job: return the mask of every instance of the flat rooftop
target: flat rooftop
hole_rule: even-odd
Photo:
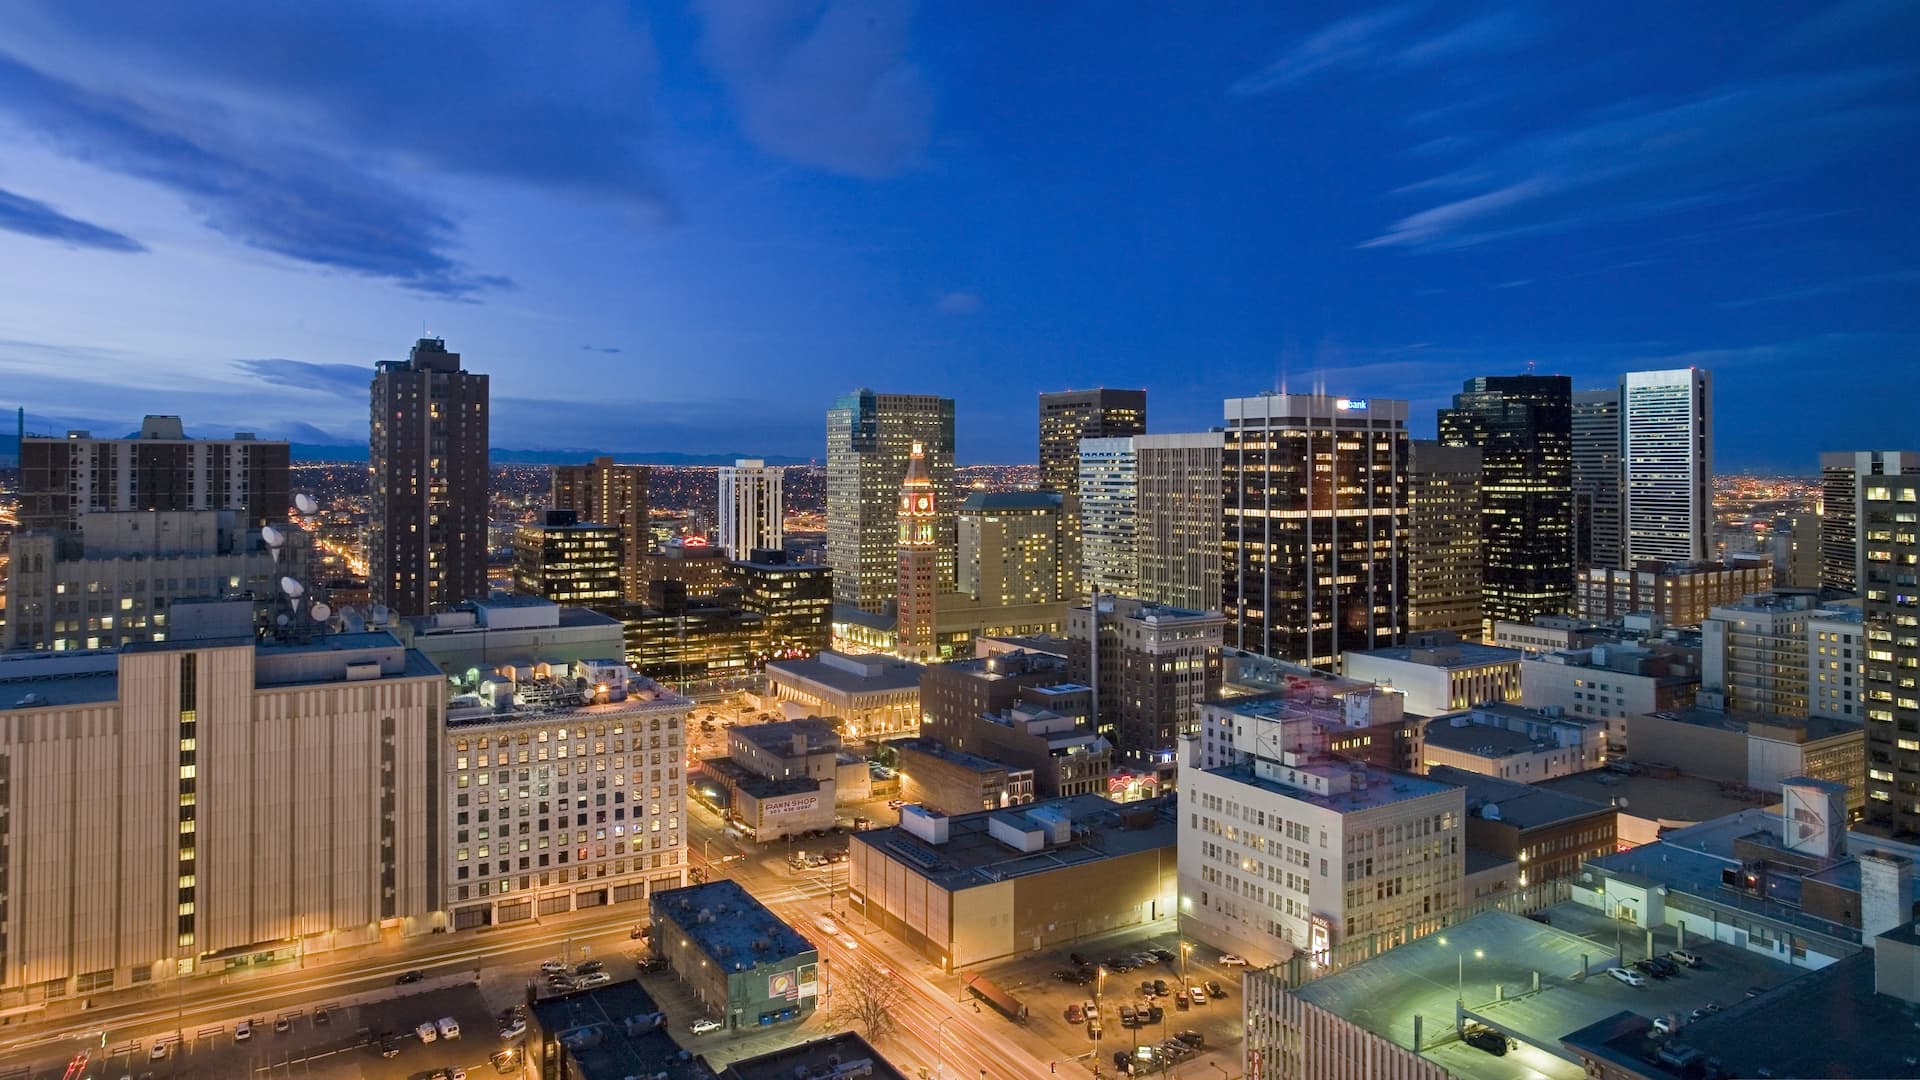
[[[971,753],[950,748],[935,740],[922,738],[910,738],[891,741],[888,745],[899,751],[916,753],[944,760],[962,768],[981,773],[1004,772],[1012,768],[1004,763]]]
[[[736,881],[724,878],[706,883],[655,893],[649,903],[654,919],[667,918],[712,961],[731,972],[747,971],[762,963],[792,958],[815,951],[809,942],[745,891]]]
[[[1178,832],[1176,805],[1171,796],[1121,805],[1099,795],[1087,794],[1037,802],[1012,810],[984,811],[946,818],[949,838],[944,844],[929,844],[896,825],[852,834],[852,842],[870,846],[876,853],[906,866],[942,888],[952,891],[1088,864],[1159,848],[1174,849]],[[1090,831],[1067,842],[1024,854],[989,835],[989,821],[997,815],[1022,814],[1042,807],[1063,811],[1077,832],[1084,826]]]
[[[1852,944],[1860,943],[1860,930],[1801,911],[1801,879],[1787,874],[1767,874],[1767,894],[1763,899],[1724,886],[1721,872],[1741,868],[1738,859],[1659,841],[1589,861],[1586,866],[1642,885],[1658,885],[1717,904]]]
[[[1331,764],[1319,762],[1303,767],[1301,771],[1332,769],[1342,773],[1364,772],[1368,781],[1365,788],[1325,795],[1257,775],[1252,763],[1213,768],[1204,772],[1338,813],[1351,813],[1456,789],[1454,785],[1441,783],[1421,776],[1343,761]],[[1269,767],[1286,769],[1282,765]]]
[[[737,726],[728,729],[729,737],[738,737],[765,751],[791,757],[796,736],[804,736],[807,744],[806,754],[819,753],[837,749],[843,742],[829,720],[810,718]]]
[[[1015,650],[1065,658],[1071,643],[1065,636],[1042,634],[1040,635],[1005,635],[976,639],[976,641],[988,641],[1008,646]]]
[[[1645,714],[1659,719],[1701,727],[1738,733],[1748,733],[1755,727],[1805,730],[1806,741],[1815,741],[1839,735],[1864,732],[1863,722],[1816,716],[1802,717],[1777,716],[1741,710],[1717,710],[1694,704],[1684,709],[1663,710]]]
[[[544,1032],[567,1044],[582,1080],[623,1080],[635,1076],[681,1080],[705,1080],[708,1071],[673,1042],[666,1026],[652,1026],[644,1021],[629,1028],[627,1021],[660,1013],[661,1009],[637,982],[630,980],[535,1002],[532,1007],[533,1018]]]
[[[1495,758],[1560,748],[1552,740],[1531,738],[1526,734],[1488,725],[1473,724],[1457,727],[1445,722],[1443,718],[1428,723],[1425,736],[1425,744],[1457,752]]]
[[[1476,667],[1520,661],[1526,654],[1519,650],[1470,642],[1460,642],[1429,646],[1397,646],[1361,651],[1350,651],[1347,655],[1367,658],[1418,664],[1426,666],[1450,669]]]
[[[493,724],[535,721],[552,722],[573,719],[603,721],[616,720],[624,716],[639,716],[665,711],[675,711],[692,708],[691,700],[645,680],[636,680],[639,686],[630,685],[628,697],[624,701],[546,708],[520,706],[498,711],[482,706],[447,709],[446,726],[451,729]]]
[[[1624,798],[1623,812],[1634,817],[1683,825],[1707,821],[1758,806],[1778,805],[1778,792],[1756,796],[1736,786],[1709,779],[1686,776],[1627,775],[1603,768],[1537,782],[1540,788],[1612,805]]]
[[[902,660],[891,660],[869,674],[845,668],[816,658],[770,661],[766,666],[770,677],[776,674],[789,679],[804,680],[844,693],[893,691],[918,688],[924,669],[921,665]]]
[[[831,1065],[847,1066],[860,1061],[871,1061],[872,1071],[860,1074],[880,1080],[906,1080],[905,1075],[889,1063],[857,1033],[847,1031],[734,1062],[718,1072],[719,1080],[791,1080],[817,1075],[829,1075]]]
[[[1614,807],[1604,803],[1539,787],[1446,766],[1434,766],[1427,774],[1428,779],[1465,788],[1469,813],[1477,806],[1493,805],[1498,807],[1499,819],[1523,830],[1551,826],[1597,814],[1614,812]]]

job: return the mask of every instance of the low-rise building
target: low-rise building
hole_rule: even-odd
[[[811,658],[779,660],[766,665],[767,693],[781,703],[782,710],[833,719],[847,738],[876,739],[918,734],[921,722],[921,680],[925,669],[922,665],[880,654],[851,655],[827,650]]]
[[[815,1010],[821,988],[818,953],[808,941],[729,878],[654,894],[650,902],[653,931],[649,942],[653,956],[664,958],[708,1013],[732,1032],[803,1019]]]
[[[1654,842],[1669,832],[1745,810],[1777,804],[1778,794],[1751,789],[1742,784],[1687,775],[1674,768],[1616,762],[1605,768],[1539,782],[1537,788],[1611,805],[1615,810],[1618,845],[1623,849]]]
[[[693,702],[629,672],[622,660],[606,659],[519,680],[510,675],[483,683],[480,694],[457,697],[447,708],[440,789],[444,797],[443,902],[455,930],[494,926],[577,910],[631,903],[685,883],[687,796],[682,775],[686,726]]]
[[[1091,687],[1066,681],[1067,662],[1059,657],[1015,652],[933,666],[924,673],[921,694],[925,717],[922,735],[949,748],[975,754],[1034,774],[1037,798],[1046,799],[1085,793],[1106,793],[1115,755],[1112,743],[1093,726]]]
[[[1543,654],[1583,648],[1613,640],[1616,636],[1586,620],[1564,615],[1541,615],[1526,623],[1506,620],[1495,620],[1490,644],[1523,652],[1529,657]]]
[[[1632,716],[1628,720],[1630,761],[1673,766],[1687,773],[1770,792],[1788,777],[1805,776],[1838,782],[1846,786],[1848,812],[1857,819],[1866,804],[1866,750],[1864,725],[1854,721],[1769,715],[1696,705],[1691,707]]]
[[[1397,931],[1456,907],[1464,867],[1462,845],[1464,798],[1461,789],[1407,773],[1386,770],[1332,756],[1333,731],[1312,717],[1284,709],[1236,715],[1216,735],[1227,746],[1226,763],[1209,769],[1200,764],[1204,736],[1190,736],[1181,792],[1180,880],[1182,933],[1263,964],[1285,960],[1298,953],[1321,957],[1347,937]]]
[[[540,522],[521,525],[514,532],[514,593],[539,597],[559,603],[589,606],[613,603],[621,599],[621,531],[615,526],[582,521],[573,509],[549,509]]]
[[[1434,718],[1425,728],[1423,740],[1423,772],[1439,765],[1527,783],[1599,768],[1605,762],[1605,738],[1599,720],[1573,717],[1555,711],[1540,712],[1513,705],[1493,704]]]
[[[1194,722],[1194,707],[1219,692],[1221,651],[1226,619],[1220,612],[1184,609],[1127,598],[1106,596],[1068,612],[1069,674],[1075,682],[1094,688],[1097,726],[1115,745],[1117,761],[1130,768],[1158,772],[1162,784],[1173,781],[1176,746],[1183,731]],[[1097,636],[1098,656],[1093,655]]]
[[[731,555],[724,546],[711,543],[703,537],[673,537],[659,548],[644,555],[641,561],[642,589],[656,581],[680,582],[689,596],[712,596],[727,585]]]
[[[1406,709],[1411,712],[1434,716],[1492,702],[1514,702],[1522,699],[1521,651],[1462,641],[1456,635],[1437,633],[1414,637],[1409,645],[1364,651],[1349,651],[1343,654],[1342,673],[1349,678],[1369,680],[1401,691],[1407,696]]]
[[[1002,605],[961,593],[943,593],[936,597],[934,614],[937,657],[943,660],[973,656],[976,639],[1034,635],[1059,635],[1065,631],[1068,603],[1060,601]],[[833,612],[833,650],[846,653],[895,653],[898,648],[897,620],[893,614],[862,611],[846,605],[836,605]]]
[[[1742,597],[1771,590],[1774,574],[1770,557],[1763,555],[1733,555],[1725,562],[1674,563],[1647,562],[1630,569],[1597,567],[1575,573],[1575,616],[1600,623],[1635,613],[1649,613],[1669,627],[1695,627],[1708,617],[1712,606],[1735,603]]]
[[[928,807],[942,813],[959,814],[1023,805],[1035,801],[1034,771],[1015,767],[974,754],[952,749],[937,741],[926,739],[905,739],[888,744],[897,755],[902,801]]]
[[[628,980],[591,989],[541,998],[532,1005],[534,1036],[522,1044],[537,1076],[565,1077],[569,1080],[624,1080],[643,1075],[652,1080],[709,1080],[710,1072],[700,1062],[684,1056],[669,1032],[664,1011],[637,981]]]
[[[1037,949],[1062,947],[1091,936],[1151,923],[1173,914],[1176,891],[1176,810],[1169,799],[1118,805],[1097,795],[1082,795],[1008,810],[944,816],[905,806],[901,825],[854,834],[850,845],[849,902],[852,910],[917,954],[949,971]]]
[[[1199,759],[1187,763],[1208,769],[1238,760],[1235,731],[1250,721],[1269,721],[1279,718],[1295,718],[1313,724],[1326,733],[1328,751],[1338,757],[1396,771],[1423,772],[1423,740],[1428,718],[1406,713],[1403,694],[1370,683],[1314,673],[1281,688],[1239,694],[1199,706],[1197,723],[1189,732]]]
[[[1867,694],[1864,667],[1867,640],[1861,604],[1856,600],[1825,604],[1808,622],[1808,715],[1850,720],[1865,720]]]
[[[1559,708],[1571,717],[1598,719],[1604,724],[1609,755],[1624,755],[1628,749],[1628,716],[1685,707],[1693,703],[1700,687],[1698,651],[1664,645],[1607,645],[1543,654],[1528,659],[1523,666],[1520,703],[1529,709]]]
[[[625,649],[622,625],[617,619],[583,607],[563,606],[540,597],[496,595],[470,601],[442,613],[400,619],[393,628],[403,641],[440,667],[458,685],[469,690],[501,668],[528,668],[541,664],[569,665],[592,659],[623,656]]]
[[[1428,773],[1428,778],[1460,787],[1466,792],[1466,842],[1470,852],[1477,851],[1515,863],[1515,885],[1522,887],[1575,876],[1585,861],[1614,853],[1617,849],[1617,814],[1614,806],[1528,784],[1439,765]]]
[[[858,1033],[844,1031],[739,1060],[714,1069],[719,1080],[871,1080],[906,1080],[905,1074],[896,1069]]]

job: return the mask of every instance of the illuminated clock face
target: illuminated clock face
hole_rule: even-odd
[[[931,510],[931,500],[929,496],[922,495],[917,498],[916,509],[922,512],[927,512]]]

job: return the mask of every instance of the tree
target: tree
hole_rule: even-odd
[[[833,1009],[835,1016],[850,1024],[857,1023],[864,1029],[864,1036],[870,1042],[878,1040],[893,1032],[897,1025],[894,1011],[900,1003],[903,992],[897,977],[890,972],[857,963],[839,965],[830,988],[835,1000]]]

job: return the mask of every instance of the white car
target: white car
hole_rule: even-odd
[[[724,1026],[720,1021],[710,1018],[703,1018],[692,1022],[690,1029],[693,1034],[699,1035],[721,1030]]]
[[[420,1024],[415,1029],[418,1037],[423,1044],[429,1044],[435,1042],[437,1038],[437,1032],[433,1022],[428,1021]]]
[[[1674,1019],[1668,1016],[1661,1016],[1655,1018],[1652,1024],[1652,1030],[1659,1035],[1671,1035],[1677,1029],[1678,1025]]]
[[[235,1042],[244,1042],[250,1040],[252,1032],[252,1025],[251,1020],[243,1020],[236,1025],[235,1032]]]
[[[1619,967],[1608,968],[1608,975],[1625,984],[1636,987],[1643,987],[1647,984],[1644,976],[1634,971]]]
[[[540,971],[545,974],[566,974],[569,970],[568,966],[560,960],[549,960],[540,963]]]
[[[448,1040],[457,1040],[460,1036],[460,1029],[456,1020],[451,1017],[443,1017],[438,1020],[435,1026],[441,1039]]]
[[[156,1040],[151,1049],[149,1055],[149,1060],[155,1062],[163,1060],[168,1056],[168,1045],[164,1041]]]
[[[1243,967],[1248,965],[1248,961],[1244,958],[1233,954],[1223,954],[1219,959],[1218,963],[1223,966],[1228,967]]]
[[[499,1036],[502,1040],[512,1040],[526,1033],[527,1027],[526,1020],[517,1017],[500,1029]]]

